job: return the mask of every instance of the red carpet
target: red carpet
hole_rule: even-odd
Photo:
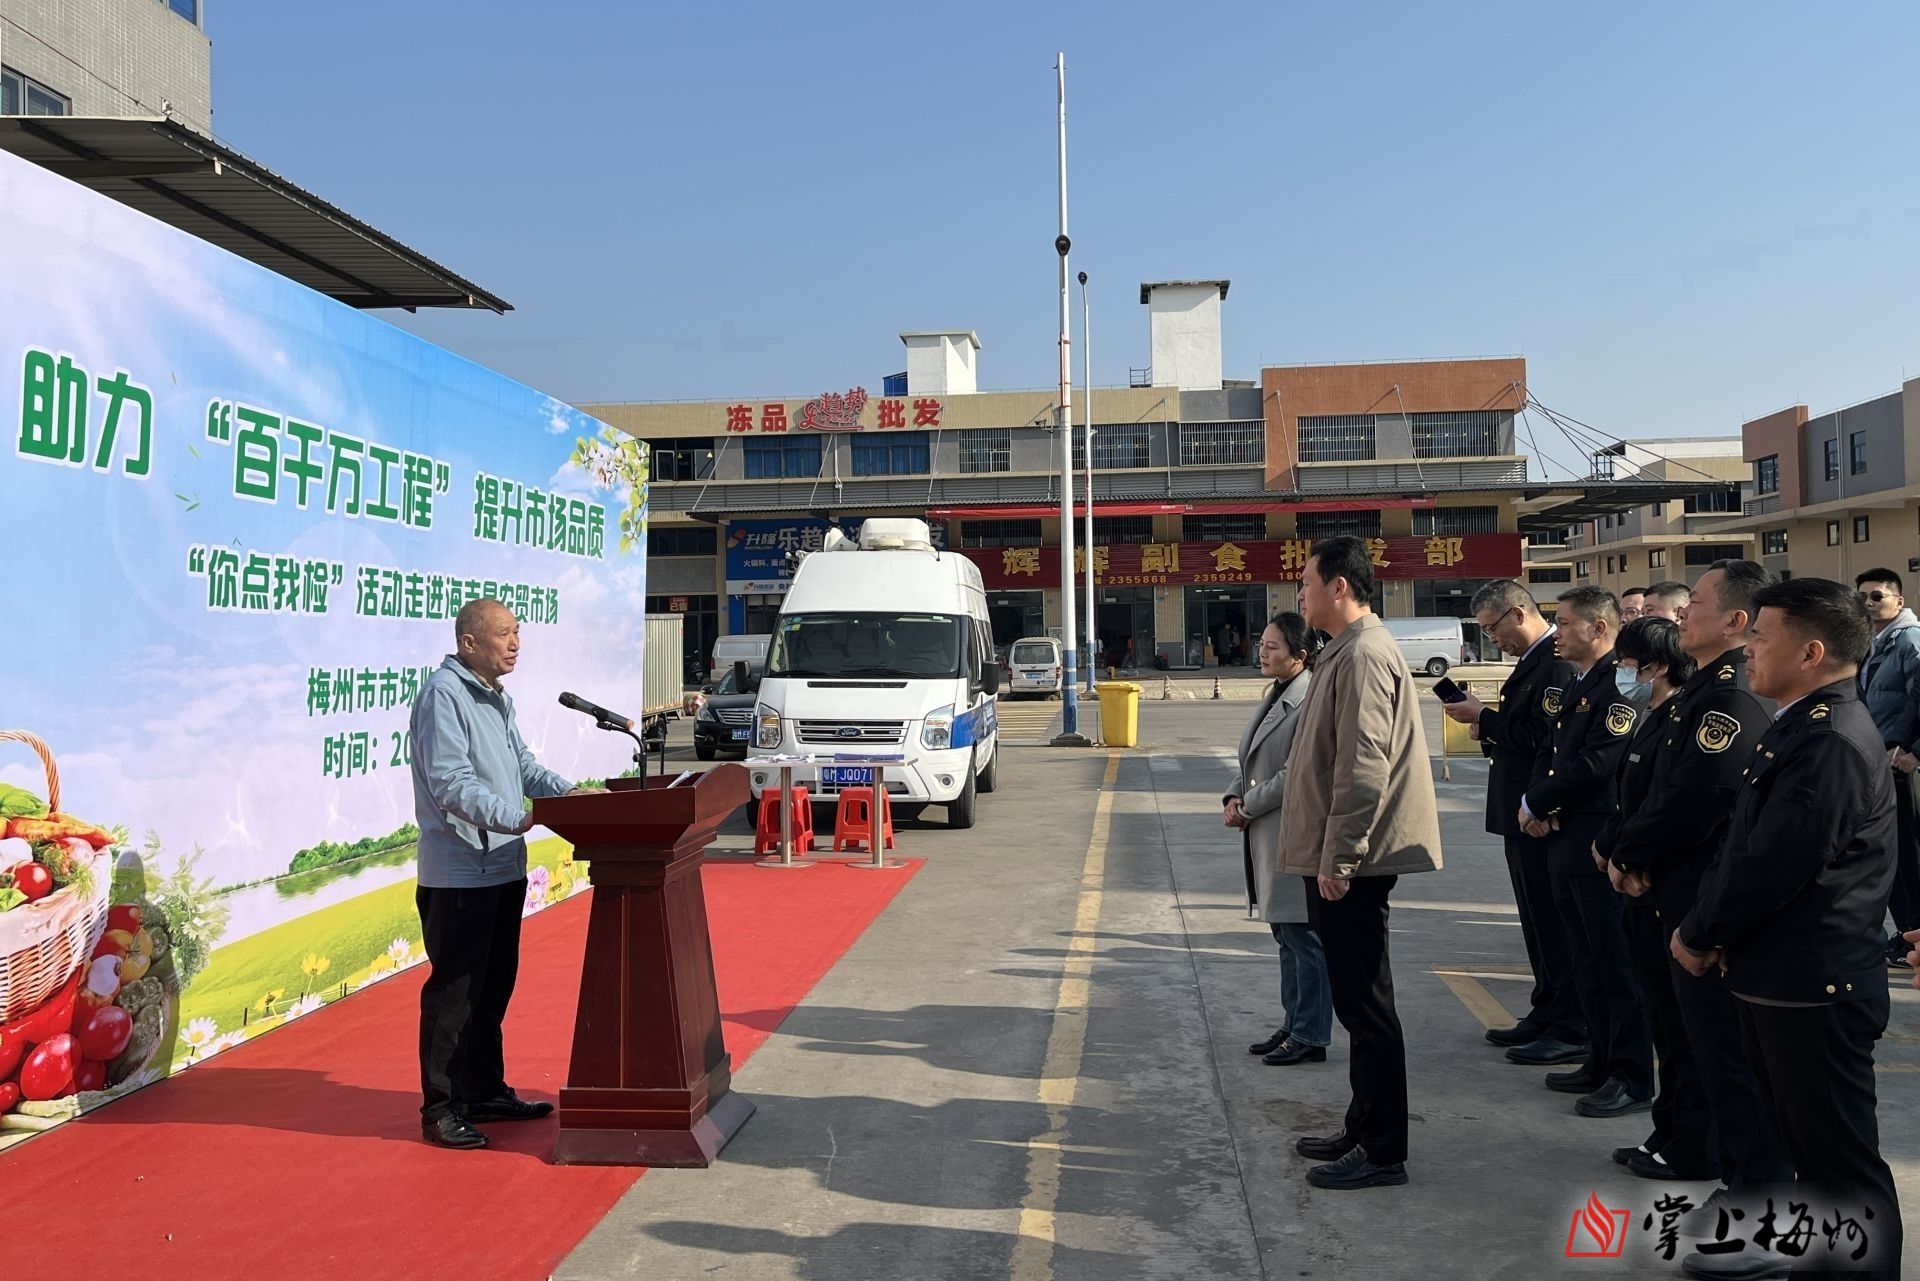
[[[640,1176],[638,1169],[549,1165],[555,1122],[489,1126],[494,1147],[458,1154],[428,1147],[419,1140],[416,1029],[422,966],[1,1155],[0,1184],[17,1215],[0,1242],[0,1277],[91,1275],[105,1262],[131,1276],[201,1278],[544,1278]],[[918,866],[879,875],[828,862],[808,871],[770,871],[736,863],[708,863],[704,873],[726,1042],[737,1069],[886,906]],[[587,914],[577,899],[526,921],[520,978],[506,1028],[509,1076],[524,1097],[554,1099],[565,1077]]]

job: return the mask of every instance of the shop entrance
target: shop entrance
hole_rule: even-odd
[[[1045,635],[1043,593],[1036,590],[988,593],[987,604],[997,662],[1006,662],[1006,654],[1012,643],[1025,637]]]
[[[1129,672],[1152,666],[1156,654],[1153,589],[1149,587],[1098,588],[1098,604],[1094,630],[1098,654],[1096,667],[1101,673],[1108,667]]]
[[[1208,653],[1212,655],[1212,665],[1224,667],[1257,666],[1259,637],[1265,626],[1266,588],[1259,585],[1225,588],[1189,586],[1185,589],[1185,628],[1188,666],[1208,666]]]

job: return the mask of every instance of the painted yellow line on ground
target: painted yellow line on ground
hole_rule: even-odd
[[[1408,910],[1460,912],[1478,915],[1501,916],[1517,916],[1518,910],[1514,905],[1489,902],[1461,902],[1414,900],[1403,901],[1395,899],[1391,906],[1394,911]]]
[[[1463,971],[1433,970],[1436,974],[1487,1030],[1511,1026],[1514,1020],[1505,1008],[1478,979]]]
[[[1063,1147],[1069,1110],[1075,1097],[1087,1035],[1090,982],[1102,896],[1114,789],[1121,758],[1118,752],[1109,754],[1081,875],[1080,892],[1054,1010],[1038,1097],[1047,1111],[1048,1133],[1027,1143],[1026,1193],[1023,1197],[1010,1271],[1013,1281],[1051,1281]]]

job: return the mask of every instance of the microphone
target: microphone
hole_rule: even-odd
[[[608,726],[631,734],[633,723],[631,719],[589,702],[570,692],[562,692],[557,700],[564,707],[589,715]]]

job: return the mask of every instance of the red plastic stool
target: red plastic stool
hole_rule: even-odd
[[[872,789],[868,787],[845,788],[839,793],[832,850],[837,852],[854,847],[870,850]],[[883,792],[881,805],[882,841],[885,849],[895,848],[894,830],[891,818],[890,798]]]
[[[758,815],[755,854],[777,853],[780,839],[780,794],[777,788],[763,791]],[[796,785],[789,791],[788,800],[792,810],[791,828],[796,851],[805,852],[812,850],[815,837],[810,796],[806,786]]]

